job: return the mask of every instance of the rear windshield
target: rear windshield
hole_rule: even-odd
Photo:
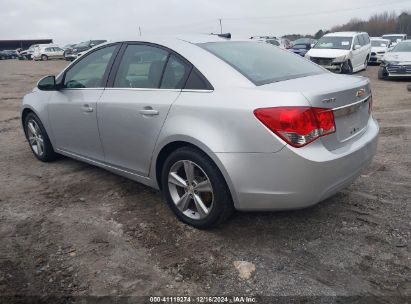
[[[262,85],[275,82],[309,76],[318,74],[325,73],[323,69],[295,54],[278,48],[267,43],[251,42],[216,42],[199,44],[199,46],[210,52],[230,65],[235,69],[246,77],[256,85]]]

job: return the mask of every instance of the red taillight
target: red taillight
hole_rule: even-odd
[[[335,132],[336,130],[332,109],[305,107],[277,107],[275,108],[268,108],[256,109],[254,112],[255,115],[263,124],[289,144],[295,147],[302,147],[318,138]]]

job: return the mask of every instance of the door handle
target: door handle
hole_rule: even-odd
[[[87,104],[84,104],[82,108],[84,112],[93,112],[93,108],[91,107]]]
[[[139,111],[140,114],[146,116],[154,116],[159,115],[159,111],[157,110],[152,109],[154,108],[147,106],[149,107],[144,107],[143,109]]]

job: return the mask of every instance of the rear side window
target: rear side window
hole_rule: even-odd
[[[189,65],[185,63],[174,55],[170,55],[162,78],[160,88],[167,89],[182,89],[184,85],[186,79],[189,72]]]
[[[121,88],[159,88],[161,79],[169,54],[167,51],[156,47],[145,45],[129,45],[126,50],[121,60],[114,82],[114,87]]]
[[[212,86],[204,76],[195,68],[193,68],[186,83],[185,88],[187,90],[213,90]]]
[[[199,46],[205,49],[230,65],[235,69],[246,77],[256,85],[262,85],[274,82],[303,77],[319,74],[326,73],[323,69],[311,62],[306,60],[301,57],[290,52],[282,50],[267,43],[250,42],[243,41],[239,42],[218,42],[199,44]]]

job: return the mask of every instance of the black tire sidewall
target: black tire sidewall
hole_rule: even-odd
[[[185,223],[200,229],[210,228],[224,220],[232,210],[232,202],[230,194],[224,178],[218,168],[208,156],[199,150],[192,148],[181,148],[170,154],[163,165],[161,177],[162,191],[166,199],[168,204],[178,218]],[[181,160],[189,160],[195,163],[202,168],[210,180],[213,190],[213,207],[209,215],[205,218],[201,220],[195,220],[190,218],[185,215],[177,208],[172,199],[168,187],[168,174],[173,164]]]
[[[24,132],[29,145],[31,150],[32,150],[34,156],[39,160],[44,162],[48,162],[53,160],[55,159],[57,154],[55,153],[47,133],[41,121],[38,117],[38,116],[33,113],[29,113],[25,118],[24,123]],[[42,133],[42,135],[44,142],[45,154],[44,152],[42,156],[37,155],[33,150],[29,142],[27,129],[29,120],[35,120],[38,125]]]
[[[47,61],[48,60],[48,56],[46,55],[42,55],[41,58],[42,61]]]

